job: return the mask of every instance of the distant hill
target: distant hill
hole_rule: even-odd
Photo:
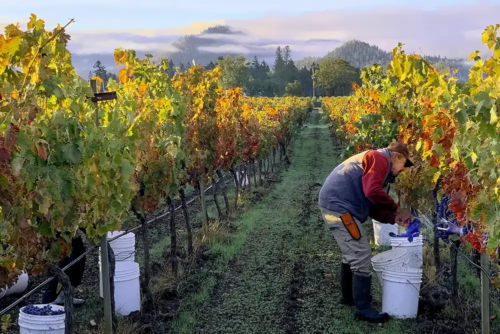
[[[246,34],[234,30],[228,26],[219,25],[205,30],[200,34],[196,35],[187,35],[181,38],[172,44],[179,50],[177,51],[158,55],[172,60],[176,66],[187,63],[192,64],[193,59],[198,65],[206,65],[211,62],[215,62],[219,56],[232,56],[243,55],[248,59],[258,56],[260,58],[274,54],[274,50],[269,51],[265,54],[246,53],[244,43],[227,47],[228,42],[224,35],[228,36],[233,41],[238,39],[238,37],[244,38]]]
[[[274,64],[275,50],[249,41],[246,34],[235,30],[228,26],[220,25],[206,29],[202,33],[194,35],[187,35],[174,42],[177,51],[168,53],[142,52],[136,53],[141,58],[147,53],[152,53],[156,59],[161,58],[167,58],[172,60],[177,67],[188,62],[191,67],[193,59],[198,65],[206,65],[211,62],[215,63],[218,57],[243,55],[249,60],[257,56],[260,60],[264,60],[270,64]],[[294,61],[299,70],[303,68],[310,70],[314,63],[319,64],[323,58],[342,58],[354,66],[360,68],[378,63],[385,68],[388,62],[392,61],[392,53],[384,50],[375,45],[371,45],[365,42],[357,40],[351,40],[340,45],[322,57],[307,56],[298,59],[294,56],[305,54],[304,50],[292,50]],[[112,54],[97,54],[87,55],[73,54],[72,61],[78,73],[86,79],[96,60],[101,61],[108,71],[116,74],[118,70]],[[462,81],[466,81],[470,67],[465,60],[443,58],[439,56],[424,56],[442,70],[454,68],[458,69],[458,78]],[[334,40],[320,41],[332,46],[339,45],[340,41]],[[308,42],[317,44],[318,40],[312,40]],[[286,45],[285,41],[282,46]]]
[[[392,53],[381,49],[378,46],[369,44],[358,40],[351,40],[329,52],[322,58],[318,57],[305,57],[296,61],[297,66],[300,68],[305,67],[309,69],[312,65],[313,62],[318,63],[325,58],[340,58],[345,60],[355,67],[361,68],[375,64],[379,64],[385,68],[388,63],[392,60]],[[422,56],[432,63],[439,69],[449,71],[454,68],[458,70],[457,76],[460,81],[466,81],[467,79],[470,67],[464,59],[451,59],[438,56]]]
[[[378,63],[384,66],[392,60],[392,54],[379,48],[378,46],[368,44],[368,43],[356,40],[352,40],[344,43],[343,45],[329,52],[325,56],[325,58],[341,58],[349,62],[353,66],[360,68]]]

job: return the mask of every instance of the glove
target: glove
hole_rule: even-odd
[[[420,220],[417,218],[415,218],[412,223],[410,223],[409,227],[408,225],[407,232],[402,234],[396,235],[395,233],[391,232],[388,234],[392,237],[407,237],[409,242],[412,242],[414,238],[419,236]]]
[[[464,234],[464,229],[455,224],[451,223],[447,221],[441,221],[441,222],[435,225],[435,228],[440,231],[447,234],[448,235],[456,235],[463,236]]]
[[[455,235],[464,236],[468,234],[471,227],[464,225],[462,228],[457,225],[456,219],[449,221],[442,219],[440,223],[436,224],[434,227],[434,231],[436,236],[446,242],[448,242],[450,235]]]

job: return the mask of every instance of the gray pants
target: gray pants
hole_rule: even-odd
[[[324,208],[320,207],[325,224],[328,229],[333,235],[342,252],[342,262],[350,265],[352,271],[358,275],[363,276],[371,276],[371,249],[367,238],[364,234],[362,229],[361,222],[354,218],[361,234],[361,238],[358,240],[353,239],[340,219],[341,214]]]

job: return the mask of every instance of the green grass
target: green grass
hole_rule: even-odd
[[[404,333],[412,331],[404,322],[394,321],[381,326],[358,322],[353,316],[353,309],[338,304],[339,294],[338,276],[341,254],[333,238],[325,231],[317,203],[318,192],[327,175],[339,162],[340,151],[334,147],[328,127],[319,122],[319,115],[312,114],[309,122],[295,141],[291,165],[282,175],[282,181],[254,207],[239,217],[234,223],[238,228],[230,241],[210,243],[207,250],[214,258],[210,268],[205,268],[189,279],[203,281],[199,289],[183,299],[183,310],[173,322],[173,333],[360,333]]]

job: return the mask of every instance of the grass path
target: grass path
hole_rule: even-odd
[[[180,333],[322,333],[395,333],[411,332],[411,322],[392,321],[382,327],[355,321],[352,309],[338,304],[340,291],[338,280],[341,253],[333,238],[324,229],[317,203],[318,192],[327,175],[339,162],[340,147],[335,147],[328,127],[321,122],[321,114],[313,113],[305,127],[295,141],[290,167],[282,174],[282,181],[252,209],[241,216],[235,223],[239,229],[231,242],[211,245],[212,254],[224,259],[203,276],[205,289],[186,299],[186,305],[174,325],[173,332]]]

